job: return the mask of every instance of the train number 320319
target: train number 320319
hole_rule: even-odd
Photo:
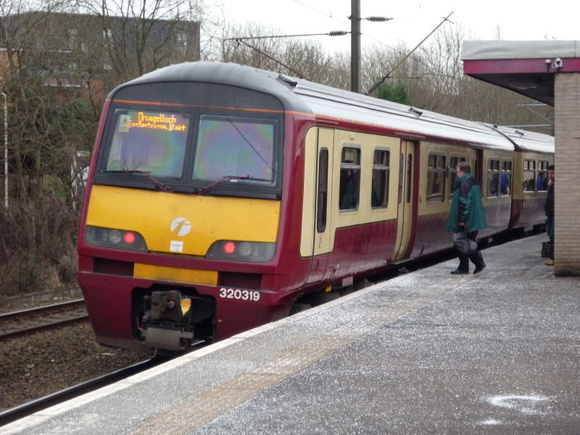
[[[221,288],[219,295],[221,298],[228,299],[233,299],[247,301],[260,301],[260,293],[257,291],[226,288]]]

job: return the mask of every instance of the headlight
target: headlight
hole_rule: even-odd
[[[141,252],[149,252],[143,237],[139,233],[132,231],[105,228],[90,226],[86,226],[85,236],[87,243],[93,246],[127,250]]]
[[[268,262],[273,258],[275,251],[275,244],[271,243],[236,241],[216,241],[210,248],[205,258],[210,259],[257,262]]]

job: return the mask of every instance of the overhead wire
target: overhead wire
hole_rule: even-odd
[[[350,30],[351,28],[351,24],[337,19],[332,13],[324,12],[300,0],[292,0],[293,2],[318,14],[334,21],[346,28]],[[361,37],[364,37],[370,40],[391,50],[400,55],[409,56],[420,46],[417,46],[410,52],[392,46],[368,34],[361,32]],[[314,34],[292,35],[287,36],[311,36],[329,35],[327,34],[322,34],[312,33]],[[417,57],[417,61],[427,66],[428,66],[424,61]],[[449,22],[457,25],[457,24],[448,19],[449,16],[444,19],[445,22]],[[260,39],[260,37],[255,37],[253,38],[242,38],[245,39]],[[419,45],[420,45],[428,38],[424,38]],[[241,39],[239,38],[227,38],[234,40]],[[266,35],[262,38],[268,38]]]
[[[324,12],[309,5],[299,0],[292,0],[293,2],[313,11],[320,15],[331,19],[335,21],[345,27],[351,29],[351,23],[346,23],[337,19],[331,14]],[[364,37],[370,40],[391,50],[400,55],[405,55],[408,53],[400,49],[401,48],[394,47],[384,42],[379,40],[368,34],[361,32],[361,37]],[[419,63],[420,62],[426,65],[423,61],[419,59]],[[446,19],[447,22],[451,22],[450,20]],[[402,43],[406,41],[401,40]]]

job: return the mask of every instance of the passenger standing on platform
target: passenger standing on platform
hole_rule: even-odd
[[[471,173],[471,165],[466,162],[460,162],[457,166],[457,178],[455,183],[451,209],[446,229],[455,233],[466,232],[467,236],[472,240],[476,240],[478,231],[486,227],[486,223],[485,214],[481,198],[482,197],[481,188],[476,182]],[[474,274],[481,272],[486,266],[481,253],[478,247],[477,252],[469,256],[463,254],[458,252],[460,263],[457,269],[451,272],[453,274],[469,274],[469,259],[473,262],[475,266]]]
[[[547,218],[546,230],[550,241],[550,258],[544,263],[549,266],[554,266],[554,195],[555,173],[555,166],[551,164],[548,168],[548,188],[546,200],[545,205],[545,211]]]

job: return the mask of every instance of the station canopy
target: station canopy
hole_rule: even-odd
[[[513,91],[554,107],[554,77],[556,73],[563,73],[580,72],[580,41],[464,41],[462,57],[464,64],[464,74]]]

